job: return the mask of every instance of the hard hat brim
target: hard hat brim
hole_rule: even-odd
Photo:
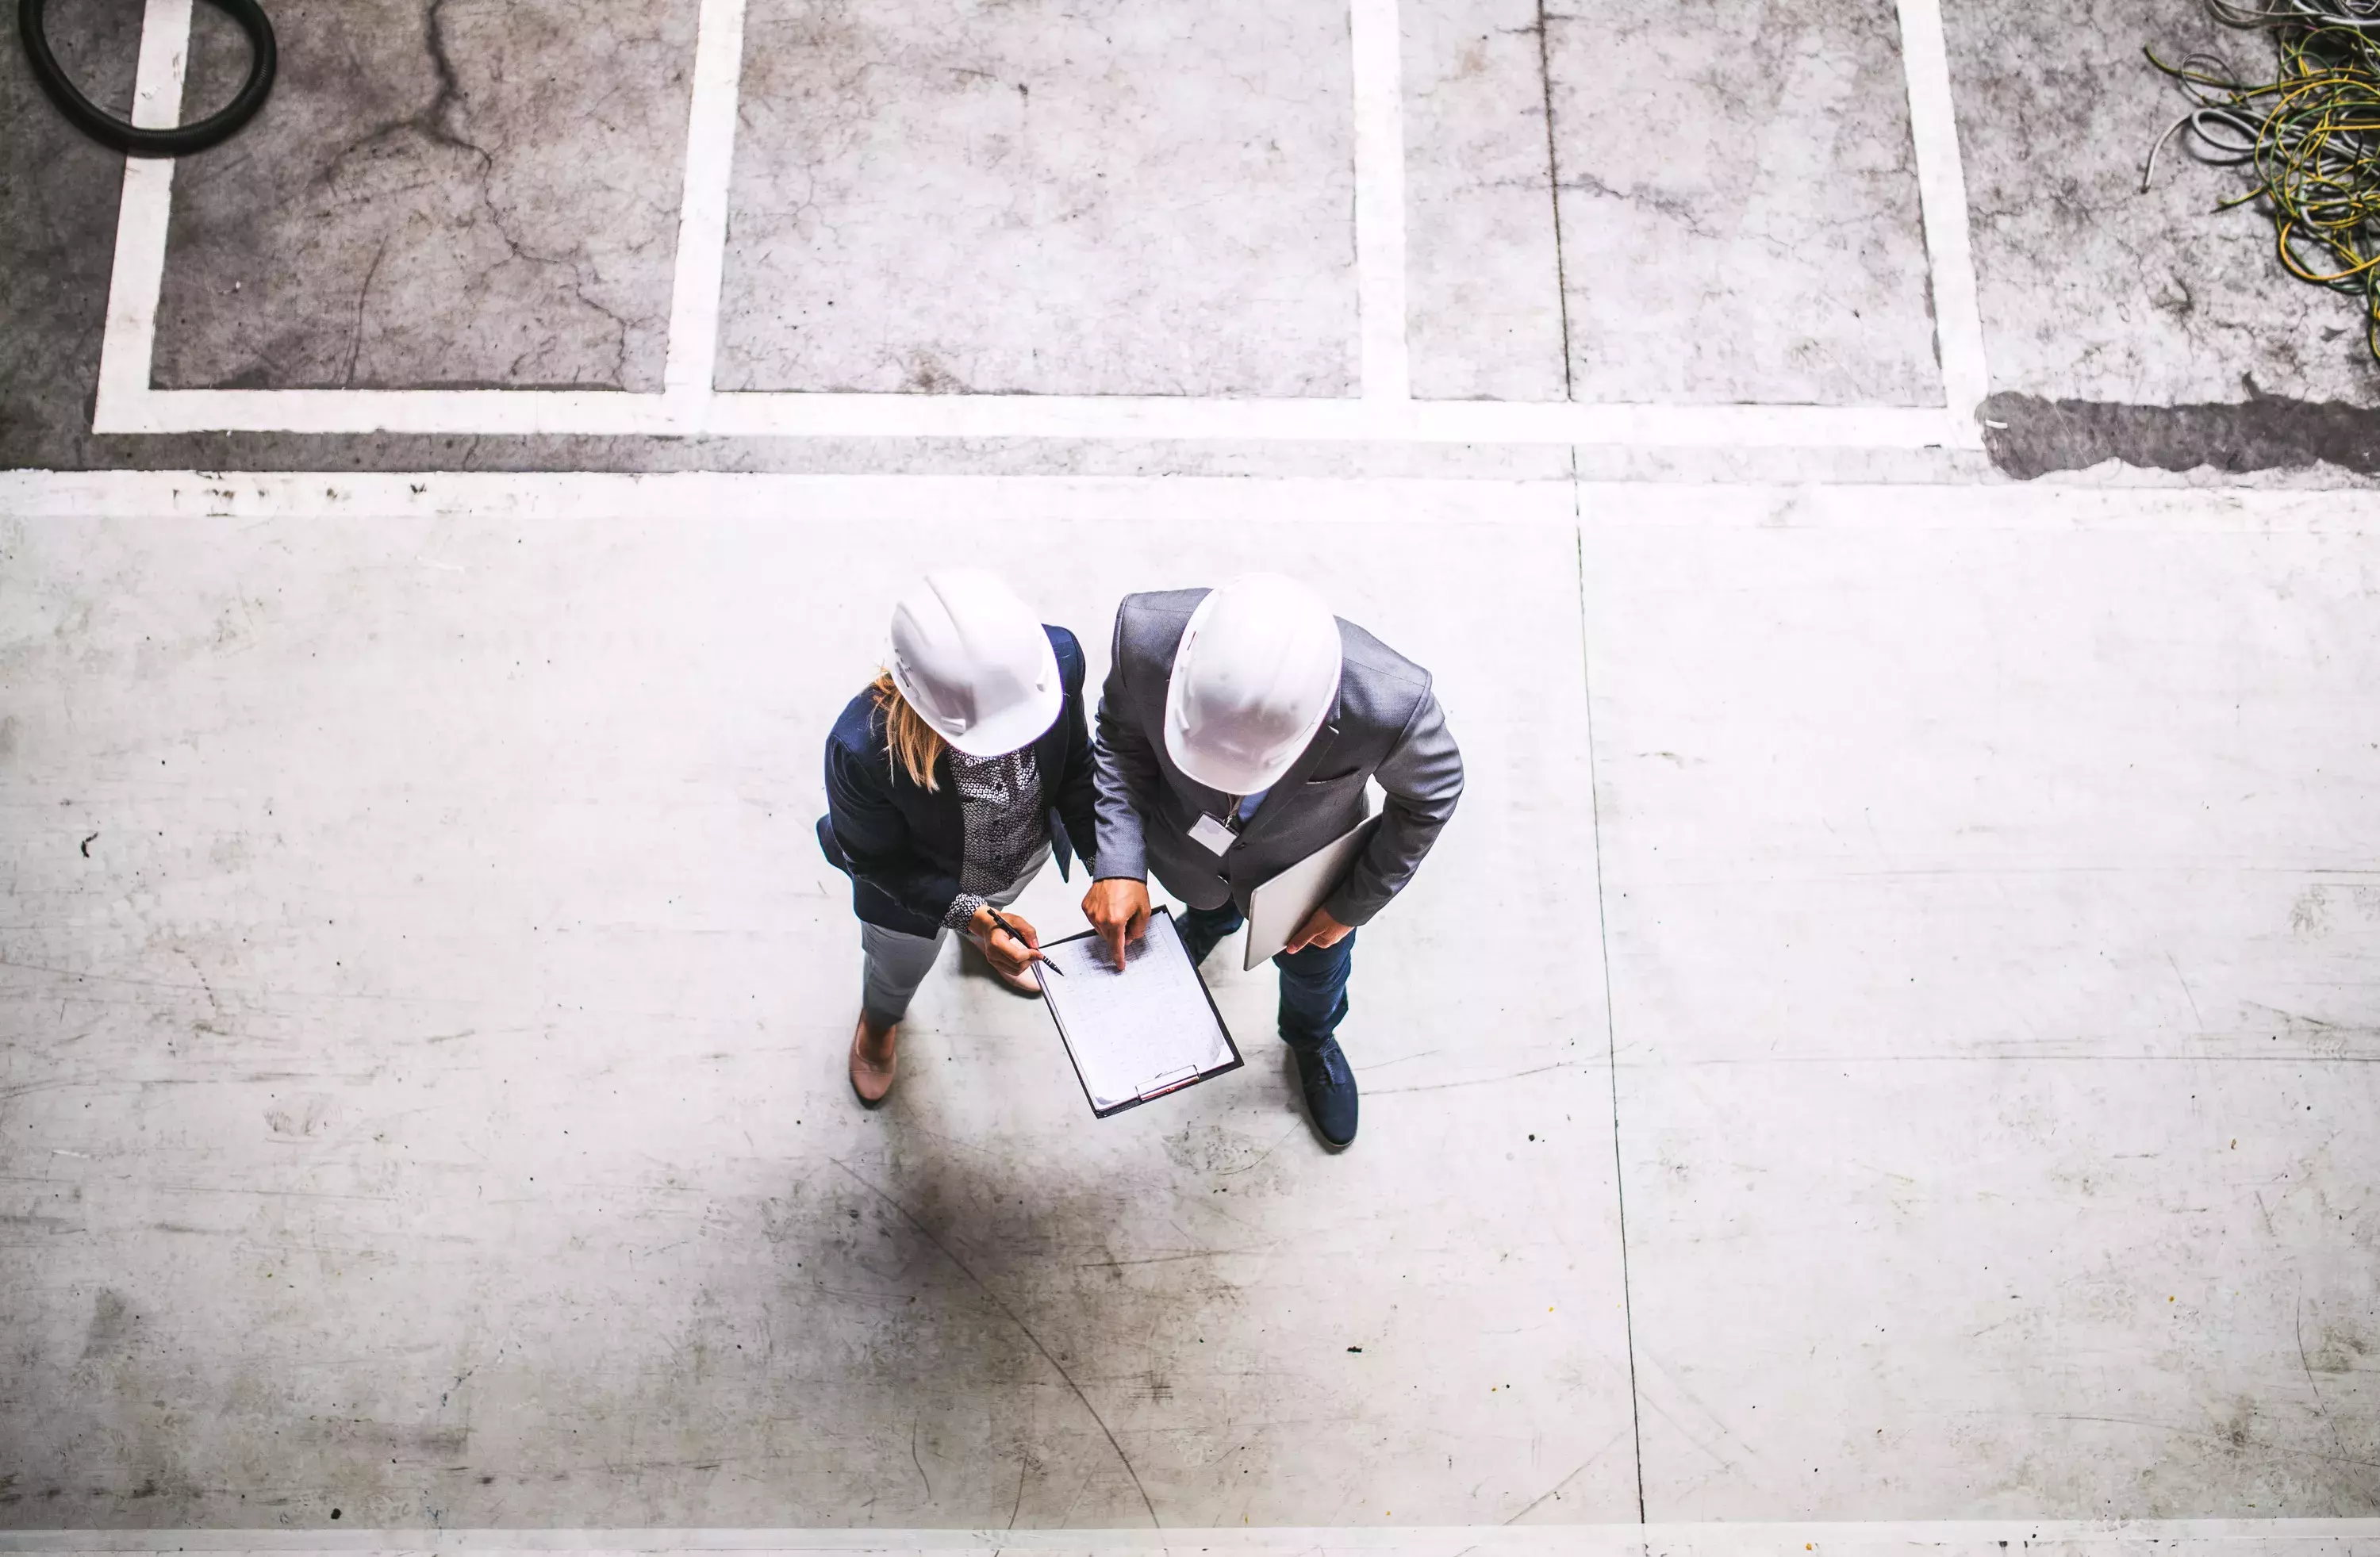
[[[955,735],[937,728],[944,742],[954,750],[969,757],[985,758],[1005,755],[1032,743],[1054,726],[1063,709],[1064,693],[1054,649],[1044,634],[1041,638],[1038,690],[1018,704]]]
[[[1329,712],[1318,717],[1284,757],[1267,765],[1241,765],[1209,760],[1189,750],[1176,729],[1169,708],[1163,733],[1165,751],[1177,768],[1195,782],[1225,794],[1243,796],[1268,790],[1285,777],[1310,745]]]

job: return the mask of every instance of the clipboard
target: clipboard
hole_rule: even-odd
[[[1042,944],[1043,954],[1057,962],[1058,973],[1039,960],[1031,965],[1093,1116],[1102,1119],[1243,1067],[1245,1060],[1184,947],[1169,909],[1160,906],[1152,912],[1148,934],[1128,949],[1125,970],[1119,972],[1108,960],[1095,930]],[[1088,981],[1129,979],[1139,972],[1151,979],[1123,1000],[1115,997],[1119,986]],[[1153,1032],[1147,1022],[1162,1024],[1162,1032]]]
[[[1380,815],[1368,816],[1351,830],[1254,887],[1250,895],[1244,971],[1252,971],[1261,962],[1283,951],[1307,918],[1344,881],[1355,860],[1380,826]]]

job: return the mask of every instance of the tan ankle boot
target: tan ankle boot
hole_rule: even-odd
[[[873,1109],[880,1105],[892,1088],[897,1059],[897,1027],[886,1030],[886,1040],[880,1062],[865,1053],[869,1032],[864,1016],[856,1028],[848,1060],[850,1081],[856,1095],[864,1107]]]

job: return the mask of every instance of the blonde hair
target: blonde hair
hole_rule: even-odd
[[[889,767],[896,778],[902,772],[929,793],[938,792],[939,783],[935,768],[946,746],[942,738],[902,695],[889,670],[879,675],[869,687],[885,717]]]

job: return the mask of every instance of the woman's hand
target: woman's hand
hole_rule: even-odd
[[[1012,935],[992,919],[993,911],[988,906],[978,910],[969,923],[970,932],[985,949],[987,959],[999,972],[1011,977],[1025,977],[1031,963],[1041,960],[1038,932],[1028,920],[1012,910],[1000,916],[1019,934]]]

